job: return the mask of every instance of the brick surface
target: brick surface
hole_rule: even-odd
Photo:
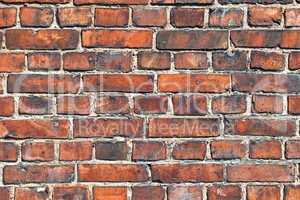
[[[300,106],[300,0],[0,0],[0,199],[9,200],[197,200],[300,200],[299,174],[300,144],[299,134]]]

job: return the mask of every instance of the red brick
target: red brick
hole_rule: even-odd
[[[217,140],[211,142],[211,150],[212,158],[215,159],[241,159],[245,157],[247,149],[246,144],[245,142],[238,140]]]
[[[170,69],[171,63],[171,57],[170,53],[168,53],[162,52],[164,53],[159,52],[155,52],[143,51],[144,52],[139,52],[137,56],[138,56],[138,67],[139,69],[152,70],[165,70]]]
[[[280,96],[274,96],[260,95],[256,95],[252,97],[252,111],[258,113],[282,113],[283,111],[283,98]]]
[[[300,158],[300,141],[296,140],[291,140],[293,141],[287,141],[286,144],[286,151],[285,153],[287,158],[290,159],[296,159]]]
[[[250,7],[248,13],[248,23],[252,26],[267,26],[280,25],[282,17],[282,13],[281,8],[274,7],[270,7],[254,6],[255,7]]]
[[[223,49],[227,49],[228,45],[228,31],[217,31],[209,30],[201,31],[203,30],[183,31],[175,31],[159,31],[156,37],[156,45],[158,49],[162,49],[179,50],[183,49],[192,50],[196,50],[201,49],[206,50]],[[215,40],[216,37],[219,40]]]
[[[80,160],[80,161],[85,160],[91,160],[92,158],[92,150],[93,146],[91,142],[87,141],[83,141],[81,142],[66,142],[60,143],[59,148],[60,150],[59,159],[63,161],[67,161]]]
[[[281,41],[279,46],[282,48],[290,49],[294,48],[299,49],[300,47],[300,31],[298,30],[284,30],[282,33],[281,37]]]
[[[158,90],[161,92],[176,92],[174,93],[181,92],[209,92],[214,93],[223,92],[227,91],[230,87],[230,78],[228,75],[218,74],[162,74],[158,76]]]
[[[36,138],[34,139],[43,138],[66,138],[68,135],[69,124],[67,120],[57,120],[37,119],[21,119],[17,120],[1,120],[0,123],[0,137],[3,138],[25,139],[30,138]]]
[[[0,11],[0,27],[2,28],[11,27],[16,25],[17,9],[15,8],[1,8]]]
[[[95,108],[95,112],[101,114],[126,114],[130,112],[129,101],[128,97],[124,96],[100,96],[96,101]]]
[[[181,200],[185,198],[189,198],[189,200],[202,200],[203,196],[202,191],[202,187],[200,186],[186,186],[175,185],[168,187],[168,199],[171,200]]]
[[[296,27],[300,26],[300,9],[298,8],[289,8],[285,10],[285,26],[288,27]]]
[[[300,69],[300,52],[291,52],[289,55],[289,64],[288,66],[290,70],[296,70]]]
[[[127,160],[127,156],[129,149],[128,145],[124,142],[97,142],[95,145],[96,159],[101,160]]]
[[[21,96],[19,99],[19,113],[22,114],[41,115],[45,115],[50,114],[52,113],[53,103],[52,99],[48,97],[40,96]]]
[[[80,76],[76,75],[61,75],[55,74],[57,75],[27,74],[14,74],[8,76],[8,80],[7,85],[9,94],[10,93],[65,93],[77,93],[79,89],[80,85]]]
[[[265,74],[259,73],[261,74],[255,73],[236,73],[232,75],[232,87],[234,91],[247,92],[254,92],[277,93],[291,93],[300,91],[300,76],[293,74],[286,75],[284,74]]]
[[[60,114],[67,114],[84,115],[88,115],[90,112],[90,101],[88,96],[63,96],[57,98],[57,113]]]
[[[174,57],[175,67],[177,69],[185,69],[196,70],[207,69],[209,66],[207,55],[206,53],[190,52],[185,52],[181,53],[176,53]]]
[[[154,119],[150,119],[149,126],[149,131],[148,136],[151,137],[209,137],[218,136],[219,134],[219,120],[215,118],[207,118],[203,119],[201,118],[197,119],[193,118],[194,119],[178,118],[152,118]]]
[[[0,160],[3,161],[17,161],[18,154],[17,145],[11,142],[0,142]],[[0,193],[1,195],[1,191]]]
[[[135,160],[150,161],[165,160],[167,157],[167,148],[166,144],[162,142],[146,141],[137,141],[133,143],[133,148],[132,159]]]
[[[128,25],[129,19],[129,12],[128,8],[97,8],[95,11],[95,26],[112,27],[123,27]]]
[[[270,71],[280,71],[284,70],[285,60],[284,55],[280,54],[281,53],[270,52],[252,51],[251,54],[251,60],[250,67],[254,69],[258,69]]]
[[[158,186],[147,186],[145,187],[133,187],[132,192],[132,200],[164,200],[165,198],[165,191],[162,187]]]
[[[64,70],[77,71],[81,71],[94,70],[96,65],[96,57],[95,53],[89,52],[71,52],[63,55],[63,66]]]
[[[3,86],[4,80],[4,76],[2,75],[0,75],[0,94],[3,94],[4,90],[4,84]]]
[[[124,72],[128,72],[132,70],[132,54],[128,52],[100,52],[97,54],[96,65],[96,69],[100,71],[114,72],[117,71]]]
[[[2,96],[4,97],[0,97],[0,105],[1,109],[0,110],[0,116],[8,117],[13,115],[15,110],[14,107],[14,98],[12,97],[8,97]]]
[[[280,200],[280,188],[276,186],[248,186],[247,189],[247,199],[250,200]]]
[[[203,27],[204,23],[204,9],[194,8],[173,8],[171,11],[171,24],[176,27]]]
[[[90,200],[90,195],[88,189],[88,187],[79,185],[72,185],[70,186],[55,186],[53,190],[53,199],[56,200],[62,199],[67,200],[72,200],[76,199],[81,200]]]
[[[251,140],[249,149],[250,149],[249,153],[249,157],[255,159],[280,159],[281,157],[281,145],[280,141],[274,140],[265,140],[263,141],[252,141]]]
[[[27,142],[22,144],[22,160],[27,161],[52,161],[55,159],[54,150],[54,143],[50,142]]]
[[[212,102],[212,109],[213,113],[230,114],[238,114],[246,112],[246,97],[241,95],[233,95],[231,96],[221,96],[213,97]]]
[[[134,98],[134,112],[140,114],[162,114],[167,112],[168,108],[168,100],[167,96],[137,96],[135,97]]]
[[[144,5],[148,4],[148,1],[150,0],[74,0],[74,3],[77,5],[82,5],[95,4],[99,4],[116,5]]]
[[[62,27],[69,27],[78,26],[83,27],[91,25],[92,21],[92,13],[90,8],[82,8],[71,7],[67,8],[59,8],[58,11],[57,16],[59,25]]]
[[[83,78],[83,90],[87,92],[103,91],[104,92],[152,92],[153,90],[153,76],[151,75],[135,74],[97,74],[93,75],[84,75]]]
[[[174,114],[177,115],[202,115],[207,114],[208,110],[207,109],[207,100],[205,96],[195,95],[187,96],[177,95],[172,98]]]
[[[295,121],[286,119],[264,119],[250,118],[246,119],[242,118],[243,119],[229,119],[226,121],[225,128],[225,132],[228,134],[238,135],[251,136],[283,136],[287,137],[295,135],[296,127]]]
[[[235,185],[214,185],[208,188],[208,200],[238,200],[242,199],[242,191],[240,187]]]
[[[0,72],[21,72],[25,66],[25,54],[23,53],[0,53]]]
[[[242,71],[247,69],[247,63],[248,59],[247,56],[247,52],[243,51],[233,51],[231,52],[214,52],[212,55],[212,66],[214,70],[219,71]]]
[[[133,9],[133,13],[132,20],[134,25],[139,27],[164,27],[167,23],[167,14],[166,9],[158,8],[160,9],[154,8],[135,8],[137,9]]]
[[[159,4],[163,5],[168,4],[177,4],[181,5],[185,4],[190,5],[188,4],[204,5],[212,4],[213,2],[213,0],[151,0],[151,3],[154,4]]]
[[[36,3],[51,4],[63,4],[68,3],[72,0],[1,0],[1,2],[8,3]]]
[[[179,160],[204,160],[204,159],[206,155],[206,143],[202,142],[194,141],[188,141],[186,142],[178,143],[177,142],[173,148],[172,155],[173,158]]]
[[[20,22],[22,26],[27,27],[48,27],[52,24],[53,20],[53,16],[54,14],[52,9],[51,8],[47,8],[29,7],[22,7],[20,10]]]
[[[163,183],[168,183],[191,182],[218,182],[223,180],[223,165],[217,164],[155,164],[151,166],[152,174],[152,179],[153,181],[157,181]]]
[[[74,120],[74,137],[106,137],[111,138],[116,136],[129,137],[135,138],[136,137],[141,137],[143,134],[143,125],[144,121],[141,119],[134,118],[130,119],[95,119],[90,118],[86,119],[78,119]]]
[[[243,19],[244,13],[242,9],[238,8],[214,8],[216,9],[211,9],[209,13],[209,26],[214,27],[220,27],[224,28],[231,27],[241,27],[243,24]]]
[[[125,30],[94,30],[90,29],[92,30],[84,30],[82,33],[82,43],[83,47],[91,48],[92,47],[96,47],[119,48],[151,48],[152,44],[152,35],[153,35],[152,31],[148,30],[129,30],[131,31]]]
[[[93,199],[96,200],[127,200],[127,188],[123,187],[94,187],[93,192]]]
[[[288,99],[288,113],[290,114],[299,115],[300,113],[300,96],[289,96]]]
[[[144,182],[148,180],[148,176],[145,165],[129,164],[80,164],[78,168],[78,171],[79,175],[78,180],[84,182]]]
[[[227,178],[229,182],[291,182],[295,180],[294,173],[295,173],[293,168],[292,165],[288,165],[268,164],[248,164],[237,165],[229,166],[227,169]]]
[[[60,166],[54,165],[11,165],[9,166],[5,166],[3,173],[4,183],[7,184],[14,184],[37,183],[61,183],[72,182],[74,178],[74,167],[70,165],[58,165]]]
[[[41,188],[16,188],[15,193],[15,200],[33,200],[31,199],[38,200],[47,200],[49,197],[49,193],[50,193],[48,188],[42,188],[42,191]]]
[[[56,70],[60,69],[61,63],[61,57],[59,53],[38,52],[37,52],[33,53],[28,54],[28,69],[31,70]]]
[[[291,186],[293,185],[289,186],[286,186],[285,190],[284,194],[285,192],[284,200],[296,200],[300,198],[300,186],[298,185]]]
[[[0,195],[2,199],[3,197],[3,200],[10,200],[10,189],[7,187],[0,187]]]
[[[11,29],[6,31],[5,35],[6,39],[6,47],[9,49],[25,49],[36,50],[43,49],[47,50],[64,49],[62,50],[70,49],[74,49],[77,47],[79,40],[79,32],[75,30],[67,29],[62,30],[60,29],[43,29],[35,31],[31,29]]]

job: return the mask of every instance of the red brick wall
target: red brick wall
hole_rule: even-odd
[[[300,200],[300,181],[299,174],[300,152],[299,118],[300,112],[300,0],[0,0],[0,200],[206,200]]]

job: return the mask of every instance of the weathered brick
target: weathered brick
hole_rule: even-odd
[[[217,52],[212,54],[212,66],[214,70],[219,71],[225,71],[230,70],[238,71],[242,71],[247,69],[247,63],[248,59],[247,56],[247,52],[243,51],[234,51],[230,52]]]
[[[280,200],[280,188],[276,186],[248,186],[247,189],[247,199],[250,200]]]
[[[125,30],[112,30],[100,29],[102,30],[95,29],[91,29],[89,30],[84,30],[82,33],[82,45],[85,47],[89,48],[96,47],[119,48],[151,48],[152,44],[152,35],[153,35],[152,31],[148,30],[129,30],[131,31]]]
[[[284,70],[285,64],[285,60],[284,55],[279,53],[273,52],[251,51],[251,60],[250,67],[253,69],[257,69],[271,71],[280,71]]]
[[[289,8],[285,10],[285,26],[288,27],[296,27],[300,26],[300,9],[296,8]]]
[[[15,8],[1,8],[0,11],[0,27],[3,28],[11,27],[16,25],[17,9]]]
[[[189,198],[191,200],[199,200],[203,198],[202,187],[200,186],[186,186],[174,185],[169,187],[168,188],[168,199],[171,200],[181,200],[185,198]]]
[[[71,200],[75,199],[82,200],[90,200],[90,194],[88,189],[86,186],[76,185],[72,185],[70,186],[55,186],[53,190],[53,199],[56,200],[62,199],[67,200]]]
[[[74,120],[74,137],[106,137],[111,138],[117,136],[130,137],[134,138],[135,137],[141,137],[143,134],[143,121],[144,120],[135,118],[131,119],[99,119],[90,118],[86,119],[78,119]]]
[[[15,120],[11,119],[11,120],[7,119],[9,120],[0,120],[0,137],[3,138],[25,139],[30,138],[36,138],[34,139],[43,138],[66,138],[68,135],[69,124],[67,120],[59,120],[37,119],[23,119]]]
[[[262,119],[252,118],[244,119],[246,118],[242,118],[240,119],[230,119],[226,120],[225,127],[225,132],[228,134],[238,135],[251,136],[284,136],[289,137],[295,135],[296,127],[295,121],[294,120],[286,119]]]
[[[209,137],[218,136],[219,134],[219,120],[216,118],[206,118],[202,119],[202,118],[197,119],[175,118],[154,118],[150,120],[149,125],[149,129],[148,136],[151,137]]]
[[[19,113],[22,114],[40,115],[44,115],[51,114],[53,106],[53,102],[51,98],[43,96],[23,96],[19,98]]]
[[[145,8],[136,8],[138,9],[133,9],[133,15],[132,20],[134,25],[140,27],[164,27],[167,23],[167,14],[166,9],[159,8],[159,9],[153,8],[155,9]]]
[[[17,145],[11,142],[1,142],[0,145],[0,161],[17,161],[18,154]],[[0,193],[1,195],[1,191]]]
[[[84,160],[91,160],[92,158],[92,150],[93,146],[91,142],[87,141],[83,141],[81,142],[66,142],[60,143],[59,148],[60,152],[59,157],[59,159],[63,161]]]
[[[137,96],[135,97],[134,98],[134,112],[140,114],[159,114],[166,113],[168,109],[168,98],[165,96]]]
[[[289,96],[288,99],[288,113],[291,114],[297,115],[300,114],[300,96]]]
[[[22,26],[27,27],[48,27],[52,24],[54,15],[54,13],[52,9],[47,7],[46,8],[30,7],[22,7],[20,10],[20,22]]]
[[[296,140],[291,140],[286,142],[286,151],[285,153],[287,158],[292,159],[296,159],[300,158],[300,141]]]
[[[296,70],[300,69],[300,52],[291,52],[289,55],[289,57],[288,62],[289,62],[288,66],[290,70]]]
[[[30,199],[39,200],[47,200],[49,196],[49,192],[50,193],[48,188],[16,188],[15,193],[15,199],[18,200],[32,200]]]
[[[152,172],[152,179],[154,182],[159,181],[157,182],[167,183],[190,182],[218,182],[223,180],[223,165],[219,164],[155,164],[151,166]]]
[[[217,8],[213,9],[210,9],[209,14],[209,26],[214,27],[220,27],[224,28],[231,27],[241,27],[243,24],[243,19],[244,13],[242,9],[238,8]]]
[[[14,104],[14,98],[12,97],[8,97],[2,96],[4,97],[0,97],[0,105],[1,107],[0,112],[0,116],[9,117],[13,115],[15,111]]]
[[[212,102],[212,110],[214,113],[229,114],[237,114],[246,112],[246,97],[242,95],[232,95],[230,96],[219,96],[213,97]]]
[[[54,150],[54,143],[50,142],[26,142],[22,144],[22,160],[27,161],[52,161],[55,159]]]
[[[208,200],[238,200],[242,199],[242,191],[240,187],[235,185],[214,185],[208,188]]]
[[[95,156],[96,154],[96,159],[103,160],[127,160],[127,156],[129,149],[128,145],[124,142],[99,142],[95,144],[95,149],[96,151]]]
[[[59,53],[38,52],[37,52],[33,53],[28,54],[28,69],[31,70],[56,70],[60,69],[61,63],[61,57]]]
[[[57,98],[57,113],[60,114],[65,114],[84,115],[88,115],[90,112],[90,101],[88,96],[62,96]]]
[[[252,26],[267,26],[280,25],[282,17],[282,12],[281,8],[273,7],[268,7],[256,6],[252,6],[254,7],[250,7],[248,13],[248,23]]]
[[[281,145],[280,141],[274,140],[264,140],[262,141],[252,141],[250,142],[249,153],[249,157],[255,159],[280,159],[281,157]]]
[[[181,53],[176,53],[174,57],[175,67],[177,69],[195,69],[193,70],[207,69],[209,66],[207,55],[206,53],[190,52],[185,52]]]
[[[166,53],[164,52],[162,53],[158,52],[154,52],[144,51],[138,53],[138,67],[139,69],[152,70],[165,70],[170,69],[171,63],[171,57],[170,53]]]
[[[127,200],[127,188],[123,187],[94,187],[93,192],[93,199],[96,200]]]
[[[227,170],[227,178],[229,182],[291,182],[295,180],[294,174],[295,172],[292,165],[288,165],[268,164],[242,164],[240,165],[233,165],[228,167]]]
[[[247,148],[245,142],[244,142],[240,140],[217,140],[211,142],[211,150],[212,158],[215,159],[241,159],[245,157],[246,155]]]
[[[79,178],[78,176],[79,181],[86,182],[139,182],[143,182],[148,180],[148,176],[145,165],[135,164],[80,164],[78,168]]]
[[[284,200],[296,200],[300,198],[300,186],[298,185],[293,185],[295,186],[290,185],[290,186],[285,187],[285,193],[284,191],[285,197],[284,195]]]
[[[129,101],[129,99],[125,96],[101,96],[96,100],[95,111],[96,113],[103,114],[126,114],[130,112]]]
[[[74,0],[74,3],[77,5],[83,5],[94,4],[98,4],[115,5],[145,5],[147,4],[149,0]]]
[[[23,71],[23,70],[25,66],[25,54],[23,53],[0,53],[0,71],[1,73],[10,72],[19,72]]]
[[[133,187],[132,192],[132,200],[164,200],[165,196],[165,192],[164,188],[163,188],[159,186],[151,186],[147,187]]]
[[[10,200],[10,191],[9,187],[0,187],[0,195],[3,199],[4,200]]]
[[[95,13],[95,26],[112,27],[124,27],[128,25],[129,19],[129,12],[128,8],[96,8]]]
[[[146,142],[142,141],[138,141],[133,143],[133,148],[132,159],[134,160],[153,161],[162,160],[166,159],[167,155],[167,147],[165,143],[161,142],[151,142],[153,141]]]
[[[3,173],[4,182],[5,184],[40,183],[63,183],[72,182],[74,178],[74,167],[71,165],[11,165],[9,166],[5,166]]]
[[[171,11],[171,24],[176,27],[203,27],[204,23],[204,9],[194,8],[173,8]]]
[[[183,49],[196,50],[201,49],[206,50],[223,49],[227,49],[228,45],[228,32],[226,31],[219,31],[207,30],[203,31],[197,30],[193,31],[159,31],[157,35],[156,45],[158,49],[164,49],[179,50]],[[218,38],[217,40],[214,38]]]
[[[80,26],[82,27],[91,25],[92,21],[92,13],[90,8],[80,8],[71,7],[67,8],[59,8],[58,11],[57,16],[59,25],[62,27],[67,27]]]
[[[264,95],[256,95],[252,97],[252,111],[258,113],[282,113],[283,111],[283,98],[280,96],[274,95],[270,96]]]
[[[174,147],[173,146],[172,156],[174,159],[181,160],[204,160],[206,153],[206,143],[202,142],[192,141],[188,141],[186,142],[180,143],[176,143]]]
[[[60,49],[74,49],[77,47],[79,40],[79,32],[75,30],[67,29],[64,30],[60,29],[43,29],[35,31],[31,29],[11,29],[6,31],[5,35],[6,39],[6,45],[8,49],[27,49],[36,50],[43,49],[47,50],[47,49],[51,50]]]
[[[207,114],[208,110],[207,105],[207,98],[204,96],[198,95],[184,96],[180,95],[176,95],[172,98],[174,114],[177,115],[202,115]]]
[[[227,91],[230,87],[230,78],[228,75],[224,74],[185,74],[181,73],[183,74],[162,74],[158,76],[158,90],[161,92],[175,92],[173,93],[182,92],[208,92],[214,93],[223,92]]]

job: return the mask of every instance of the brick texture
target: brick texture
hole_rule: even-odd
[[[0,0],[0,200],[253,200],[300,200],[300,127],[300,0]]]

